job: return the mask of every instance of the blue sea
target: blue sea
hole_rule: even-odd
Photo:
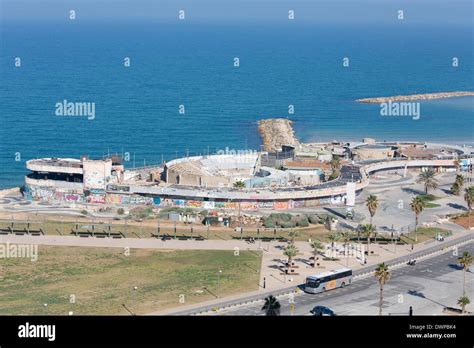
[[[73,23],[38,21],[21,22],[5,21],[0,26],[0,188],[23,184],[26,160],[37,157],[76,157],[85,154],[98,158],[108,153],[130,152],[130,166],[155,163],[180,156],[211,152],[221,149],[260,149],[261,140],[257,131],[257,119],[285,116],[293,120],[297,136],[303,141],[354,140],[371,137],[381,140],[423,140],[450,143],[473,143],[473,97],[423,101],[419,121],[408,117],[381,117],[379,105],[355,103],[358,98],[419,93],[474,90],[473,45],[472,27],[430,24],[362,23],[303,23],[285,24],[251,22],[244,25],[233,22],[216,25],[204,23],[158,23],[149,21],[117,22],[96,20]],[[96,118],[55,116],[55,104],[64,101],[95,102]],[[131,67],[123,67],[124,57],[131,57]],[[21,69],[14,66],[14,57],[21,57]],[[459,58],[459,66],[454,68],[451,64],[453,56]],[[349,57],[349,67],[343,67],[342,58]],[[240,67],[234,67],[234,57],[240,58]],[[179,105],[185,105],[185,115],[179,113]],[[294,114],[288,114],[288,105],[294,105]]]

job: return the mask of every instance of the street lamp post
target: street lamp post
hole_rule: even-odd
[[[220,275],[222,272],[223,271],[219,269],[217,276],[218,276],[217,279],[217,297],[219,297],[219,287],[220,279]]]
[[[260,230],[259,226],[257,229],[257,235],[259,242],[258,248],[260,251],[261,245]]]
[[[159,239],[160,231],[160,222],[158,218],[157,220],[157,236]]]
[[[132,302],[131,306],[134,307],[135,307],[136,297],[137,297],[136,295],[138,288],[137,286],[134,286],[132,290]],[[134,314],[132,315],[136,315],[136,311],[133,311]]]

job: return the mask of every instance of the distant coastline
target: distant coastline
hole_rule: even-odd
[[[474,96],[474,92],[466,91],[457,91],[455,92],[443,92],[422,94],[404,95],[393,96],[357,99],[356,102],[363,103],[382,103],[392,101],[401,101],[424,100],[438,99],[456,97],[470,96]]]

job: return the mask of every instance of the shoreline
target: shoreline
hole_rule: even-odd
[[[376,97],[368,98],[356,99],[356,102],[361,103],[374,104],[378,103],[382,103],[392,101],[401,101],[424,100],[428,100],[449,98],[456,97],[474,96],[474,92],[468,91],[456,91],[454,92],[446,92],[428,93],[422,94],[402,95],[383,97]]]

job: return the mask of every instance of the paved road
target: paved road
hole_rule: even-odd
[[[441,314],[444,306],[450,306],[457,307],[456,303],[458,298],[462,295],[462,286],[463,272],[457,266],[457,256],[453,255],[453,250],[438,256],[420,261],[414,266],[405,266],[391,271],[392,276],[384,291],[384,314],[396,314],[407,315],[409,306],[414,308],[414,314],[426,315]],[[343,289],[336,289],[323,294],[301,294],[294,297],[294,315],[311,315],[309,311],[318,305],[329,307],[338,315],[378,315],[379,295],[379,286],[375,277],[370,276],[365,278],[354,281],[352,285]],[[263,315],[261,310],[262,302],[231,310],[219,311],[219,315]],[[282,315],[291,315],[289,297],[286,295],[279,298]],[[474,273],[470,270],[467,274],[467,296],[473,299],[474,291]],[[458,252],[468,251],[474,254],[474,242],[466,245],[459,247]],[[474,310],[472,304],[467,310]]]

